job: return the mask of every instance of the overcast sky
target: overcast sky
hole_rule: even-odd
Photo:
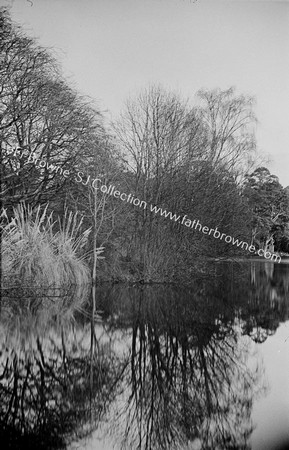
[[[116,115],[121,109],[126,98],[153,81],[192,98],[200,88],[227,88],[234,85],[238,92],[255,96],[257,104],[255,109],[259,122],[257,130],[257,141],[259,149],[266,155],[270,155],[272,163],[268,166],[272,173],[277,175],[284,186],[289,185],[289,136],[288,115],[289,93],[289,2],[285,1],[190,0],[0,0],[0,5],[10,5],[13,20],[23,25],[28,34],[38,37],[41,45],[53,48],[66,76],[82,94],[88,95],[95,99],[102,110],[108,110],[107,117]]]

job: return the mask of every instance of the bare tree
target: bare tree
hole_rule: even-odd
[[[1,68],[0,97],[0,137],[2,170],[0,199],[5,201],[8,208],[23,200],[33,205],[53,199],[68,185],[78,163],[87,156],[87,150],[99,135],[102,128],[100,114],[87,100],[82,98],[68,86],[62,78],[57,64],[48,51],[38,46],[34,39],[28,38],[11,21],[7,13],[1,11],[1,41],[0,52]]]
[[[203,102],[203,106],[199,108],[199,113],[201,118],[207,129],[208,137],[208,145],[206,149],[207,159],[216,167],[221,164],[228,170],[236,175],[240,172],[245,173],[252,162],[256,147],[254,130],[255,131],[256,118],[253,111],[254,99],[251,97],[243,95],[236,95],[235,89],[232,87],[226,90],[217,89],[213,90],[200,90],[197,95]]]

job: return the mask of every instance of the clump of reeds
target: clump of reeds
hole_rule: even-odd
[[[62,221],[53,219],[53,213],[48,214],[47,206],[42,210],[40,206],[34,210],[22,204],[14,209],[14,218],[1,225],[2,239],[2,289],[10,288],[14,286],[36,290],[40,288],[42,294],[55,292],[73,285],[82,285],[90,282],[90,271],[85,261],[83,252],[90,230],[81,231],[82,219],[78,217],[77,213],[70,213],[66,211]],[[2,213],[2,218],[6,215]]]

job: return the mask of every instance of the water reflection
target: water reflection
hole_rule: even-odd
[[[82,304],[87,295],[87,287],[83,287],[80,297],[80,290],[73,291],[69,302],[66,296],[56,298],[57,302],[52,301],[49,305],[47,297],[41,304],[37,298],[9,299],[3,298],[1,314],[0,381],[0,435],[2,444],[6,443],[5,448],[53,449],[64,448],[71,439],[91,432],[99,422],[114,394],[114,388],[117,377],[117,364],[107,354],[100,342],[96,348],[93,322],[86,321],[79,326],[75,318],[76,311],[81,311]]]
[[[117,437],[118,442],[122,436],[123,448],[168,448],[182,448],[189,442],[198,439],[208,448],[237,448],[241,448],[252,429],[250,415],[253,397],[260,391],[260,366],[248,370],[246,363],[250,349],[249,343],[238,345],[238,333],[233,320],[222,321],[223,315],[220,311],[203,304],[201,295],[198,300],[188,293],[171,291],[169,296],[165,295],[163,288],[155,289],[148,288],[133,297],[131,316],[132,320],[131,367],[125,378],[126,385],[122,415],[118,418],[122,425]]]
[[[58,303],[23,301],[7,298],[1,303],[0,410],[0,436],[7,448],[65,448],[67,444],[96,430],[105,431],[119,448],[146,449],[246,449],[254,426],[251,419],[251,412],[254,401],[266,392],[262,362],[256,352],[254,342],[263,342],[276,331],[280,322],[288,319],[289,266],[255,262],[242,264],[218,264],[213,266],[214,275],[194,282],[190,288],[166,286],[127,286],[115,285],[97,286],[97,305],[85,300],[87,293],[66,299],[58,298]]]

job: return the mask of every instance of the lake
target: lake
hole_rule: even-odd
[[[61,448],[95,450],[130,449],[162,449],[167,450],[232,449],[273,450],[289,448],[289,264],[253,260],[210,262],[204,274],[193,281],[189,287],[158,284],[146,285],[103,284],[96,287],[96,305],[84,294],[71,295],[41,299],[6,297],[1,302],[0,334],[1,338],[0,396],[1,442],[7,441],[5,448],[54,449]]]

